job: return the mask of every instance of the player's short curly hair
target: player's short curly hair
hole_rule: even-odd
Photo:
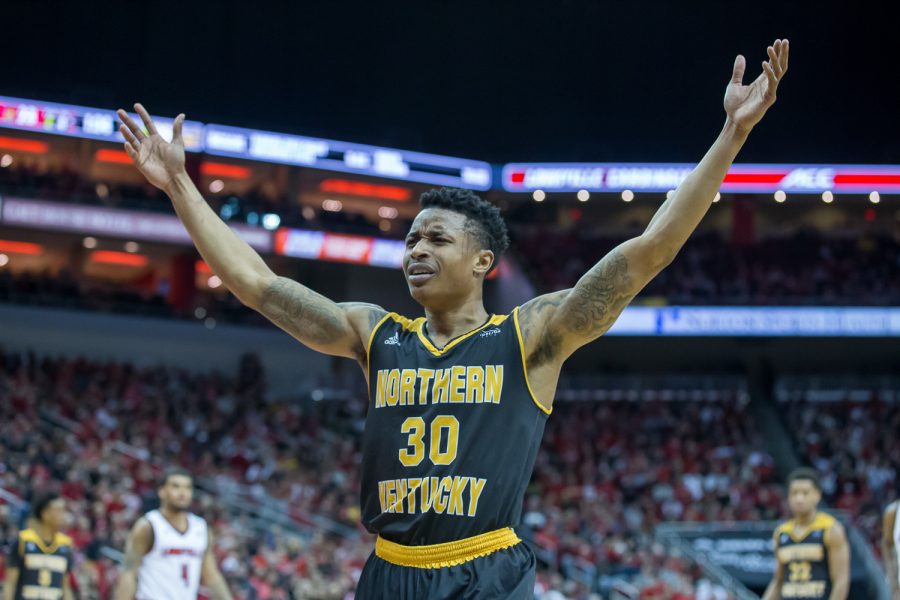
[[[43,521],[43,514],[50,504],[61,497],[57,492],[44,492],[34,497],[31,502],[31,506],[32,516],[39,521]]]
[[[787,482],[788,486],[795,481],[809,481],[820,493],[822,490],[819,473],[815,469],[808,467],[801,467],[796,469],[789,474]]]
[[[492,269],[498,264],[500,256],[509,247],[509,239],[506,225],[501,215],[499,208],[469,190],[443,187],[423,193],[420,198],[420,205],[423,209],[432,208],[441,208],[462,214],[467,217],[466,228],[482,245],[484,249],[488,249],[492,251],[495,257]]]

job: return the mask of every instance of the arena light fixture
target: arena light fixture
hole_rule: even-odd
[[[94,157],[96,162],[130,165],[134,163],[133,162],[126,152],[120,150],[108,149],[98,149],[95,153]]]
[[[880,203],[880,195],[878,191],[872,191],[869,195],[869,199],[871,203],[876,204]]]
[[[147,256],[140,254],[133,254],[125,252],[98,250],[94,250],[90,256],[90,261],[99,264],[105,264],[130,267],[144,267],[149,264],[149,260]]]
[[[11,254],[34,255],[39,255],[43,253],[43,246],[35,243],[6,240],[0,240],[0,252]]]
[[[0,267],[6,266],[9,262],[9,257],[5,254],[0,253]]]
[[[370,183],[336,178],[328,178],[320,182],[319,189],[323,192],[340,194],[403,202],[410,200],[413,191],[404,187]]]
[[[330,212],[340,212],[343,207],[342,201],[331,199],[327,199],[323,201],[322,206],[323,210]]]
[[[94,249],[97,245],[97,241],[95,237],[88,236],[83,239],[82,244],[84,248],[90,249]]]
[[[822,201],[827,204],[830,204],[833,200],[833,193],[827,190],[822,193]]]
[[[576,196],[579,201],[584,202],[588,201],[590,197],[590,195],[589,191],[585,189],[582,189],[577,192]]]
[[[220,179],[215,179],[209,184],[209,189],[211,193],[217,193],[222,192],[225,186],[224,182]]]
[[[4,154],[0,159],[0,168],[6,168],[12,165],[13,161],[14,161],[13,157],[9,154]]]
[[[774,194],[774,198],[776,202],[781,203],[785,202],[786,198],[786,193],[782,190],[777,190]]]
[[[541,202],[545,200],[546,196],[546,194],[543,190],[537,189],[532,194],[533,199],[537,202]]]
[[[0,136],[0,149],[29,153],[42,154],[49,152],[49,144],[45,142],[35,140],[19,138]]]
[[[721,193],[719,192],[717,192],[713,200],[713,203],[718,203],[721,199]]]
[[[631,189],[627,189],[622,191],[621,196],[622,200],[626,202],[631,202],[634,198],[634,193]]]
[[[252,170],[248,167],[224,163],[205,161],[200,164],[200,174],[205,176],[244,180],[251,178]]]

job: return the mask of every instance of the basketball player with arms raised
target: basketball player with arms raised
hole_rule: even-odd
[[[181,114],[175,119],[173,143],[161,139],[143,105],[135,104],[146,131],[120,109],[126,151],[149,181],[166,192],[203,258],[237,297],[313,350],[358,361],[368,380],[370,401],[363,443],[362,523],[379,537],[361,576],[356,597],[367,599],[532,598],[536,560],[512,529],[519,524],[523,499],[563,362],[577,349],[604,334],[633,297],[673,259],[708,210],[727,171],[753,127],[775,101],[777,87],[788,66],[788,41],[779,39],[768,49],[761,76],[743,86],[744,57],[737,57],[723,103],[727,116],[722,132],[699,164],[657,212],[642,235],[618,245],[571,288],[535,298],[506,315],[489,314],[482,302],[483,281],[509,243],[499,210],[469,191],[438,189],[422,195],[421,209],[406,238],[403,271],[411,296],[423,306],[425,316],[413,320],[367,303],[335,303],[296,282],[276,275],[209,207],[185,171]]]
[[[212,538],[205,520],[190,512],[193,495],[193,477],[185,470],[174,468],[166,471],[159,488],[160,509],[149,512],[136,522],[127,540],[125,562],[115,594],[116,600],[196,600],[201,582],[209,588],[211,600],[231,600],[232,596],[217,566],[212,550]]]

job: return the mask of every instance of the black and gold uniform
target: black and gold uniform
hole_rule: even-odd
[[[64,579],[72,567],[73,547],[71,538],[59,532],[49,544],[32,529],[25,529],[18,534],[17,541],[10,549],[8,566],[20,569],[14,597],[15,600],[57,600],[63,597]]]
[[[828,562],[827,538],[828,532],[837,520],[826,513],[818,512],[802,537],[797,537],[795,533],[795,523],[793,519],[781,524],[775,531],[774,537],[776,558],[783,568],[784,575],[780,593],[783,599],[823,599],[829,597],[831,590],[831,580]]]
[[[357,597],[365,599],[453,598],[514,599],[534,597],[535,557],[512,529],[520,523],[524,496],[549,412],[536,402],[527,378],[517,309],[510,315],[493,315],[481,326],[437,348],[428,337],[425,318],[410,320],[391,312],[374,328],[368,347],[370,401],[363,443],[362,488],[362,521],[369,531],[378,534],[375,552],[369,559],[359,582]]]

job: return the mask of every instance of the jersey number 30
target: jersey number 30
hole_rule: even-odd
[[[459,423],[456,417],[451,415],[438,415],[431,421],[429,440],[429,458],[434,465],[449,465],[456,459],[459,433]],[[425,457],[425,444],[426,422],[420,417],[409,417],[401,424],[401,433],[408,434],[407,447],[399,450],[399,460],[405,467],[413,467],[419,465]],[[441,449],[445,434],[447,439],[445,449]]]

